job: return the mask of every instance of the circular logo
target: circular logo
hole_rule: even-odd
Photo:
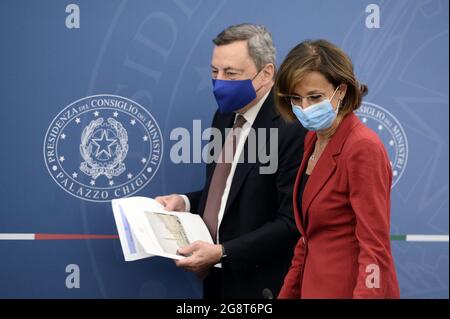
[[[151,114],[144,108],[136,102],[121,96],[104,94],[85,97],[72,103],[66,107],[54,118],[47,131],[44,142],[44,157],[48,171],[56,183],[67,192],[74,196],[87,201],[103,202],[118,198],[130,196],[144,187],[153,177],[158,169],[162,159],[163,147],[162,135],[157,123]]]
[[[408,156],[408,141],[404,129],[398,120],[387,110],[375,104],[367,102],[362,102],[361,106],[356,112],[362,122],[375,131],[383,142],[389,156],[392,169],[393,180],[392,186],[393,188],[401,177],[406,167]]]

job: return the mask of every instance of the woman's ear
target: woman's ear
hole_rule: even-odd
[[[340,84],[339,87],[338,92],[338,96],[340,100],[343,100],[346,94],[347,90],[347,84]]]

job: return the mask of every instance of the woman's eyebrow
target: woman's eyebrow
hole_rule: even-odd
[[[323,94],[324,92],[324,90],[319,90],[315,89],[317,90],[312,90],[307,92],[307,95],[319,94]]]
[[[317,94],[324,94],[324,91],[318,90],[310,90],[312,91],[308,91],[306,94],[306,96]],[[290,94],[293,96],[301,96],[300,94],[293,92],[295,93]]]

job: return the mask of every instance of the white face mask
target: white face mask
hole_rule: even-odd
[[[329,128],[335,120],[340,106],[340,102],[337,107],[335,111],[330,101],[334,96],[337,91],[338,86],[333,93],[332,97],[329,100],[328,98],[318,103],[311,105],[304,109],[299,106],[295,105],[291,103],[292,109],[297,118],[304,127],[309,130],[314,131],[325,129]]]

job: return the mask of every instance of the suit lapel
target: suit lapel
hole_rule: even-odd
[[[314,144],[316,140],[316,135],[310,131],[305,139],[304,151],[303,156],[299,170],[298,170],[294,186],[293,197],[293,205],[295,216],[296,224],[302,236],[305,236],[305,232],[304,225],[302,218],[300,218],[304,215],[299,213],[301,207],[298,202],[298,196],[299,186],[301,181],[302,175],[307,166],[308,160],[312,153],[314,148]]]
[[[336,132],[332,137],[315,166],[305,187],[302,202],[302,208],[304,219],[305,221],[309,212],[309,207],[314,199],[324,186],[336,169],[336,158],[340,153],[345,142],[351,130],[360,122],[356,115],[354,113],[350,113],[343,119]],[[304,158],[303,162],[307,162],[309,158],[309,155],[308,158]],[[312,150],[314,147],[314,143],[312,143]],[[314,141],[318,138],[315,136]]]
[[[317,163],[314,168],[305,187],[304,192],[302,199],[302,203],[303,221],[305,222],[309,211],[309,207],[312,201],[316,196],[325,184],[334,171],[335,171],[336,165],[334,158],[333,159],[334,151],[333,146],[330,142],[326,147]],[[309,160],[309,157],[303,160],[306,162]],[[316,136],[313,140],[317,140]],[[314,142],[312,148],[314,150]],[[306,170],[306,164],[305,167]]]
[[[248,163],[246,160],[237,164],[234,174],[227,201],[225,209],[224,214],[225,215],[230,206],[235,199],[247,176],[250,171],[257,163]],[[258,128],[268,128],[272,127],[272,123],[273,119],[279,116],[275,112],[273,108],[273,93],[271,92],[263,104],[252,126],[255,131],[256,135],[256,143],[258,140]],[[241,155],[248,154],[248,138],[244,145]],[[266,134],[266,141],[265,145],[267,148],[267,140],[269,140],[269,134]],[[258,149],[258,153],[259,152],[265,151],[265,147],[264,149]]]

